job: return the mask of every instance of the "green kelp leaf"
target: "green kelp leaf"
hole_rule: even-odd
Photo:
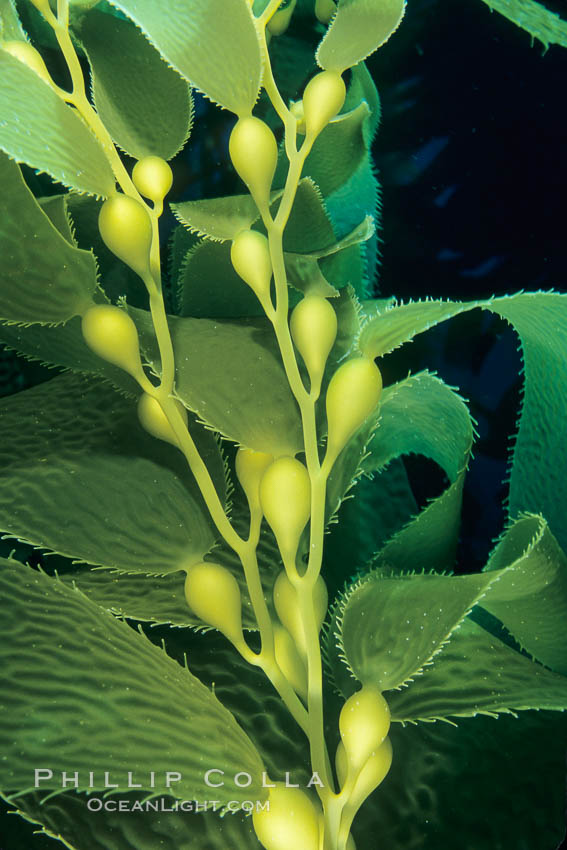
[[[567,418],[567,398],[562,389],[566,376],[567,350],[567,294],[537,292],[519,294],[469,303],[430,301],[388,306],[377,310],[362,328],[358,344],[360,350],[368,356],[381,356],[396,348],[432,326],[476,307],[489,310],[510,322],[520,336],[524,361],[525,387],[518,434],[513,451],[510,478],[509,517],[514,518],[524,512],[544,515],[562,549],[567,548],[567,529],[564,520],[567,503],[567,455],[559,438]]]
[[[93,811],[88,808],[89,797],[68,791],[46,800],[44,795],[36,792],[19,797],[12,806],[25,819],[41,826],[47,834],[61,839],[73,850],[117,850],[176,850],[224,850],[228,847],[244,850],[262,850],[252,827],[252,819],[237,811],[221,818],[221,806],[217,805],[216,810],[202,811],[206,796],[215,796],[203,790],[197,811],[195,801],[184,801],[177,812],[174,808],[176,801],[166,797],[159,797],[145,801],[148,795],[134,792],[120,794],[120,800],[125,802],[125,810]],[[118,808],[118,802],[111,799],[106,804]],[[91,807],[99,804],[91,802]]]
[[[232,241],[241,230],[251,228],[260,218],[257,206],[249,194],[183,202],[172,205],[172,209],[179,222],[196,234],[218,242]],[[290,215],[284,233],[283,242],[285,251],[304,253],[328,247],[336,242],[332,226],[325,209],[319,189],[310,178],[303,178],[299,183]],[[275,218],[283,192],[281,189],[271,193],[271,214]],[[259,222],[257,227],[266,232]]]
[[[199,240],[197,236],[181,225],[176,225],[173,229],[168,242],[167,261],[168,274],[171,288],[174,289],[181,270],[185,262],[185,259],[189,251],[196,245]]]
[[[0,50],[0,74],[2,81],[0,92],[0,113],[3,119],[0,125],[0,146],[9,156],[34,168],[46,172],[65,186],[77,191],[106,197],[114,192],[115,179],[99,141],[72,108],[66,105],[36,73],[4,50]]]
[[[353,291],[359,296],[364,293],[364,265],[363,258],[364,246],[357,244],[323,258],[320,262],[320,267],[326,279],[340,290],[346,287],[352,287]]]
[[[327,125],[316,141],[304,165],[303,174],[312,178],[325,198],[347,182],[356,171],[368,153],[363,134],[363,126],[371,114],[368,105],[364,101],[349,113],[340,115]]]
[[[148,801],[148,808],[142,801],[148,796],[132,791],[120,794],[120,799],[127,801],[128,810],[92,812],[87,807],[84,795],[66,792],[46,800],[44,795],[37,792],[18,797],[13,804],[23,816],[43,826],[52,834],[59,835],[73,847],[82,850],[89,841],[89,850],[154,850],[158,846],[165,850],[225,850],[230,847],[240,850],[261,850],[249,818],[244,818],[239,812],[221,817],[219,804],[214,811],[196,813],[194,800],[187,801],[182,811],[170,811],[175,801],[165,796]],[[233,713],[244,732],[262,752],[264,764],[269,775],[283,780],[287,770],[292,781],[305,784],[311,778],[305,741],[286,709],[261,672],[247,664],[221,636],[209,633],[205,635],[191,634],[188,650],[190,669],[209,687],[214,687],[215,696]],[[256,806],[256,794],[249,795],[248,789],[241,789],[231,797],[238,801],[251,799]],[[199,803],[217,796],[213,789],[204,789],[198,796]],[[138,800],[142,807],[132,811]]]
[[[334,297],[338,294],[338,290],[330,284],[321,271],[318,260],[314,257],[301,254],[286,253],[284,257],[288,284],[298,290],[306,294],[317,295],[324,297]]]
[[[134,24],[93,9],[83,19],[80,36],[93,70],[93,90],[96,109],[115,142],[130,155],[138,159],[151,154],[169,160],[183,147],[189,135],[193,114],[193,106],[190,88],[185,80],[167,64]]]
[[[65,584],[71,587],[75,585],[90,599],[113,614],[139,621],[161,624],[165,623],[180,627],[203,625],[201,621],[192,613],[187,604],[184,593],[185,571],[179,571],[163,576],[155,576],[149,577],[145,575],[112,573],[107,570],[89,569],[83,566],[61,575],[60,580]]]
[[[362,243],[370,244],[369,240],[375,240],[375,230],[372,218],[368,215],[361,223],[355,226],[353,230],[337,242],[333,249],[327,249],[324,256],[321,256],[320,267],[326,279],[339,289],[350,286],[359,297],[364,291],[364,272],[363,253],[368,249]]]
[[[496,11],[530,34],[532,38],[536,38],[548,48],[550,44],[557,44],[567,48],[567,22],[540,3],[533,0],[483,0],[491,9]]]
[[[490,714],[531,709],[563,710],[567,708],[567,678],[554,673],[509,647],[468,618],[452,635],[450,641],[435,658],[433,664],[405,688],[387,695],[393,719],[405,721],[474,716],[479,713]]]
[[[317,50],[316,60],[322,68],[341,72],[363,60],[389,39],[401,22],[405,8],[405,0],[340,0],[338,10]]]
[[[273,330],[268,321],[259,319],[217,320],[169,317],[169,321],[177,365],[176,394],[201,420],[224,436],[246,447],[276,455],[285,454],[294,455],[303,448],[301,424],[298,409],[285,376]],[[130,310],[138,327],[144,354],[153,369],[159,372],[159,357],[148,313],[138,310]]]
[[[567,454],[562,437],[567,416],[567,397],[564,388],[567,378],[567,296],[554,293],[533,293],[495,299],[490,306],[491,310],[512,324],[520,337],[524,364],[524,396],[517,437],[513,451],[509,477],[510,487],[508,509],[509,517],[514,518],[523,512],[543,515],[562,549],[567,550],[567,526],[565,519],[567,508]]]
[[[284,232],[283,245],[288,283],[296,289],[305,293],[318,294],[324,297],[336,297],[339,288],[349,283],[340,274],[336,258],[341,256],[344,246],[337,241],[319,189],[308,176],[300,181],[289,219]],[[277,203],[272,210],[273,216],[277,211]]]
[[[369,455],[362,466],[367,473],[382,469],[393,459],[405,454],[418,453],[430,458],[440,465],[446,473],[450,483],[442,495],[434,500],[378,552],[374,565],[387,564],[389,569],[404,572],[410,569],[442,571],[453,568],[459,532],[463,482],[473,441],[473,424],[468,409],[460,396],[436,377],[426,372],[408,378],[384,390],[381,404],[379,426],[369,446]]]
[[[343,111],[348,112],[363,102],[367,103],[370,113],[363,125],[363,133],[366,146],[369,150],[381,119],[381,106],[379,94],[373,79],[364,61],[351,68],[351,78],[347,93]]]
[[[473,431],[471,416],[463,399],[437,376],[425,371],[385,388],[382,397],[379,429],[373,436],[364,465],[365,473],[371,473],[384,467],[394,458],[404,454],[421,454],[435,461],[446,473],[450,481],[454,481],[466,466],[472,445]]]
[[[361,244],[372,238],[374,231],[373,220],[368,216],[341,239],[334,241],[331,246],[314,251],[310,254],[285,254],[286,264],[297,270],[300,266],[300,259],[305,265],[305,269],[312,268],[306,264],[316,260],[319,266],[317,273],[311,279],[305,274],[306,280],[297,286],[305,291],[313,292],[316,286],[315,281],[319,277],[325,282],[326,290],[319,293],[330,297],[337,296],[339,290],[351,287],[354,293],[358,294],[361,288],[363,269],[361,258]]]
[[[401,458],[393,461],[372,479],[363,476],[357,479],[341,504],[338,522],[329,526],[324,555],[324,574],[328,584],[330,576],[335,586],[342,587],[346,579],[350,581],[369,563],[377,551],[417,513],[417,505],[410,486],[405,468]]]
[[[47,216],[53,225],[64,239],[73,247],[77,247],[77,243],[74,237],[68,212],[67,203],[68,194],[54,195],[36,199],[41,209]]]
[[[25,34],[23,30],[15,7],[14,0],[0,0],[0,34],[3,40],[9,41],[12,40],[25,40]]]
[[[368,217],[342,239],[334,242],[327,247],[302,254],[288,252],[284,253],[288,283],[307,294],[318,294],[324,297],[336,297],[341,290],[351,287],[354,293],[358,293],[363,272],[361,258],[360,243],[372,237],[374,230],[372,220]]]
[[[462,399],[438,378],[425,372],[386,388],[381,399],[377,429],[370,433],[366,457],[360,456],[362,470],[367,473],[388,471],[389,464],[405,454],[418,453],[431,458],[443,468],[450,482],[444,493],[408,522],[415,511],[415,503],[408,492],[407,477],[394,478],[396,502],[390,527],[396,534],[390,538],[377,536],[372,565],[384,568],[389,573],[406,573],[410,570],[441,572],[453,568],[459,530],[463,481],[472,444],[473,430],[471,417]],[[327,657],[337,686],[347,688],[351,685],[340,662],[334,634],[340,634],[340,625],[335,622],[328,630],[326,644]],[[362,566],[363,554],[353,542],[350,553],[343,545],[344,559],[340,573],[344,580]],[[369,506],[376,506],[378,517],[383,510],[381,496],[369,497]],[[370,514],[366,524],[371,528],[376,524],[383,530],[380,519]],[[349,516],[356,523],[357,489]],[[333,620],[338,619],[343,601],[335,610]],[[378,494],[382,484],[380,479],[373,484]],[[372,535],[365,529],[361,532],[365,540]],[[377,621],[369,617],[368,629]],[[367,543],[367,556],[373,553]],[[424,581],[429,577],[419,576]]]
[[[377,567],[386,565],[395,572],[402,572],[411,569],[430,570],[438,572],[454,569],[460,525],[463,486],[465,470],[441,495],[432,501],[384,546],[373,559],[372,566]]]
[[[82,335],[80,317],[75,317],[63,325],[51,326],[42,326],[37,324],[27,327],[14,325],[0,324],[0,341],[10,349],[17,351],[29,360],[34,360],[51,367],[58,367],[103,378],[126,395],[136,399],[139,394],[139,386],[129,374],[101,359],[88,348]]]
[[[300,183],[292,211],[284,233],[284,254],[289,283],[297,289],[309,294],[319,294],[325,297],[335,297],[339,290],[351,285],[357,292],[362,276],[362,266],[360,260],[360,243],[370,239],[373,233],[373,223],[371,217],[366,217],[341,239],[337,240],[319,190],[310,178],[304,178]]]
[[[393,724],[389,733],[395,754],[391,769],[384,782],[357,814],[352,829],[358,847],[364,847],[368,837],[376,834],[378,823],[382,845],[389,850],[438,850],[457,846],[462,850],[558,850],[565,834],[565,749],[567,742],[565,717],[553,712],[523,712],[518,716],[459,718],[458,725],[438,722],[414,725]]]
[[[364,298],[360,300],[361,306],[361,326],[363,327],[372,319],[398,303],[394,295],[387,298]]]
[[[358,342],[359,350],[366,356],[374,358],[384,356],[430,328],[463,312],[482,306],[489,306],[490,302],[473,301],[468,303],[445,301],[421,301],[404,304],[389,301],[375,308],[368,301],[368,307],[371,311],[371,315],[363,325]]]
[[[347,183],[340,187],[326,198],[326,206],[337,234],[347,234],[361,222],[370,218],[374,224],[373,231],[359,249],[359,257],[352,272],[353,284],[359,297],[366,297],[374,288],[373,284],[376,274],[376,267],[378,256],[378,241],[376,224],[379,220],[380,208],[380,194],[379,185],[374,173],[374,167],[369,156],[366,155],[356,171]],[[360,271],[355,267],[360,264]]]
[[[83,312],[92,302],[92,296],[96,286],[96,262],[93,254],[72,247],[51,222],[36,201],[24,182],[19,166],[0,153],[0,179],[2,186],[2,195],[0,199],[0,253],[2,257],[2,281],[0,291],[0,318],[6,321],[22,323],[61,323]]]
[[[456,576],[424,574],[385,577],[382,571],[374,571],[351,587],[339,601],[334,616],[340,630],[340,652],[354,677],[365,684],[375,684],[383,691],[401,687],[424,669],[438,653],[472,608],[498,579],[499,574]]]
[[[107,570],[88,569],[84,566],[61,575],[61,581],[71,586],[75,585],[87,596],[98,604],[115,614],[139,621],[170,624],[176,627],[203,627],[203,622],[192,613],[186,602],[184,588],[186,574],[182,570],[165,576],[112,573]],[[245,629],[256,630],[257,626],[240,560],[234,551],[221,540],[210,554],[205,555],[204,560],[221,564],[231,571],[239,584],[242,602],[242,621]],[[280,555],[272,533],[264,524],[256,553],[266,599],[271,612],[274,617],[271,592],[275,576],[282,568]],[[233,499],[230,516],[231,523],[241,538],[246,539],[249,533],[249,511],[242,498]]]
[[[177,310],[182,317],[190,316],[196,318],[237,318],[245,316],[264,315],[261,305],[253,291],[235,271],[230,258],[231,246],[229,242],[218,242],[202,239],[187,255],[177,281]]]
[[[112,4],[127,14],[143,31],[166,60],[195,87],[216,103],[238,115],[245,115],[250,113],[256,101],[260,86],[262,65],[259,40],[247,0],[194,0],[189,4],[181,0],[162,0],[158,5],[152,0],[112,0]]]
[[[227,318],[264,315],[256,297],[247,285],[235,273],[230,260],[230,246],[211,243],[210,239],[226,243],[241,230],[249,228],[258,221],[258,211],[250,196],[235,196],[180,204],[174,210],[180,222],[196,232],[207,235],[208,239],[196,246],[187,257],[178,281],[179,311],[182,316]],[[284,232],[284,248],[288,282],[297,289],[332,297],[338,294],[333,285],[327,282],[319,267],[319,259],[331,270],[333,280],[338,279],[345,286],[341,271],[348,259],[338,260],[349,246],[369,237],[368,223],[364,222],[343,240],[338,243],[318,189],[308,177],[300,182],[288,223]],[[272,215],[276,215],[282,191],[272,193]],[[350,258],[350,273],[354,269]]]
[[[328,358],[329,373],[324,377],[324,382],[330,380],[330,375],[341,361],[352,352],[360,326],[360,305],[353,289],[347,286],[341,290],[339,294],[329,302],[337,314],[337,336]]]
[[[326,211],[320,188],[310,177],[303,177],[299,183],[290,214],[283,236],[283,247],[285,252],[316,255],[319,251],[321,256],[325,256],[327,249],[331,249],[337,242],[330,219]],[[277,197],[271,211],[274,216],[279,208],[279,200]]]
[[[233,799],[237,790],[231,778],[241,770],[249,772],[253,780],[246,793],[262,800],[265,794],[260,785],[263,766],[255,747],[215,696],[188,671],[139,634],[63,583],[4,558],[0,565],[5,630],[2,645],[4,679],[2,707],[1,744],[4,757],[0,771],[0,783],[6,795],[33,789],[34,768],[49,766],[54,776],[42,783],[42,790],[61,790],[61,771],[79,772],[79,790],[87,790],[91,771],[95,790],[104,790],[104,771],[109,771],[119,791],[127,791],[128,770],[147,792],[165,791],[165,771],[177,770],[182,778],[171,787],[171,795],[184,799],[199,798],[207,791],[203,776],[204,765],[214,765],[226,771],[226,786],[215,790],[215,797],[223,803]],[[150,789],[150,771],[155,773],[156,788]]]
[[[565,625],[567,621],[567,559],[542,517],[523,517],[513,524],[505,533],[492,555],[486,568],[488,572],[506,567],[498,584],[488,598],[483,602],[483,606],[500,620],[520,644],[526,650],[538,660],[558,673],[567,675],[567,642],[565,636]]]
[[[228,245],[219,246],[211,243],[232,241],[239,231],[254,226],[265,232],[258,220],[258,211],[250,196],[234,196],[172,205],[179,221],[193,232],[208,237],[188,254],[178,279],[179,307],[181,315],[199,317],[232,317],[264,315],[259,303],[249,288],[235,273],[231,263]],[[296,289],[331,297],[338,295],[333,283],[343,287],[356,281],[361,272],[357,270],[358,250],[348,250],[372,236],[372,225],[369,219],[360,222],[342,239],[337,241],[319,189],[309,177],[300,181],[283,240],[288,281]],[[272,216],[276,215],[282,191],[272,193]],[[319,266],[319,261],[332,282],[327,281]]]
[[[96,817],[85,808],[84,823],[79,808],[86,804],[81,796],[64,794],[39,805],[39,795],[20,796],[15,803],[20,810],[82,848],[93,824],[97,825],[91,850],[154,850],[158,839],[165,850],[201,850],[205,847],[218,850],[234,847],[259,850],[260,846],[251,828],[251,819],[241,819],[238,814],[219,817],[219,811],[196,815],[194,811],[168,812],[163,816],[149,812],[96,813]],[[268,776],[283,780],[288,770],[292,781],[306,785],[311,775],[306,742],[289,713],[262,673],[245,662],[221,635],[210,633],[184,635],[183,648],[187,650],[189,669],[207,686],[213,688],[215,695],[235,717],[239,725],[261,753]],[[234,795],[233,799],[250,799],[247,788]],[[207,796],[200,794],[200,801],[217,795],[210,788]],[[119,798],[134,801],[138,795],[130,793]],[[143,832],[141,818],[148,824]],[[166,800],[165,805],[171,807],[172,801]],[[170,843],[175,837],[177,844]]]
[[[171,209],[180,223],[199,236],[205,236],[212,240],[223,241],[232,240],[242,229],[249,229],[259,216],[258,209],[250,194],[182,202],[171,205]]]
[[[0,527],[10,535],[76,559],[129,572],[167,574],[202,559],[217,538],[196,483],[179,451],[145,433],[139,425],[134,401],[125,399],[97,381],[87,381],[84,377],[68,374],[3,400],[1,407],[3,429],[0,502]],[[224,465],[214,436],[192,423],[191,430],[220,495],[224,499]]]
[[[355,247],[369,240],[375,234],[375,228],[373,216],[367,215],[349,232],[343,237],[331,248],[319,253],[322,257],[331,257],[337,254],[342,254],[342,252]],[[350,261],[352,255],[348,255]]]

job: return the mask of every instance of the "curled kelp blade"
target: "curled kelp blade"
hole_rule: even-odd
[[[496,11],[530,34],[532,38],[536,38],[547,48],[553,43],[567,48],[567,21],[547,8],[541,3],[530,0],[483,0],[492,10]]]

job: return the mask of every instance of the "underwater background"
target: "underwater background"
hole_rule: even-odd
[[[379,227],[380,268],[374,294],[406,300],[430,297],[469,300],[525,290],[567,291],[567,179],[565,95],[567,88],[567,50],[553,45],[545,54],[542,44],[530,45],[530,36],[477,0],[409,0],[405,20],[393,38],[367,61],[382,100],[382,119],[373,152],[381,187],[383,217]],[[502,530],[508,438],[515,429],[521,386],[517,337],[502,319],[478,310],[436,327],[387,359],[386,385],[426,366],[469,399],[479,434],[465,488],[462,530],[456,572],[471,572],[484,565],[493,540]],[[197,95],[195,128],[190,144],[175,160],[173,202],[239,191],[236,177],[228,175],[228,137],[234,119]],[[3,350],[0,354],[0,393],[6,395],[52,377],[53,373]],[[0,850],[46,850],[58,846],[49,837],[32,837],[35,827],[5,813],[5,805],[0,820]],[[412,456],[405,461],[419,505],[440,494],[446,485],[442,471],[430,461]],[[41,564],[41,555],[17,546],[17,555]],[[567,2],[545,2],[549,9],[567,17]],[[2,543],[2,555],[15,548],[11,541]],[[159,629],[147,633],[159,643]],[[39,179],[27,168],[30,184]]]

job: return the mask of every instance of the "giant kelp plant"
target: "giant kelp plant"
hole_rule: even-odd
[[[379,122],[379,97],[363,61],[403,26],[404,0],[39,0],[0,0],[0,169],[2,173],[0,339],[9,350],[53,368],[50,379],[1,401],[0,531],[49,555],[39,569],[10,556],[1,561],[3,615],[0,790],[13,810],[74,850],[337,850],[438,848],[551,850],[562,838],[567,658],[565,639],[567,608],[567,464],[562,445],[566,402],[567,295],[537,292],[468,302],[436,301],[401,303],[371,298],[376,263],[378,186],[369,152]],[[474,438],[474,421],[459,393],[427,370],[383,387],[381,369],[391,352],[440,322],[475,309],[490,311],[514,325],[522,346],[525,386],[510,462],[506,527],[481,573],[453,575],[463,487]],[[191,143],[194,88],[233,115],[227,153],[241,193],[169,204],[177,223],[168,241],[163,239],[164,205],[174,179],[168,161]],[[565,43],[566,24],[532,0],[489,3],[545,43]],[[412,452],[430,458],[445,471],[449,486],[418,513],[401,458]],[[379,547],[366,569],[354,577],[361,516]],[[33,170],[50,175],[54,192],[33,192]]]

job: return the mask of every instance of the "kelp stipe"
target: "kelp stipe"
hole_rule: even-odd
[[[0,137],[2,179],[0,341],[60,372],[52,380],[2,401],[0,527],[7,535],[57,555],[58,572],[2,559],[5,683],[0,711],[1,794],[21,814],[76,850],[110,846],[120,850],[188,847],[341,850],[376,846],[430,850],[462,840],[447,790],[468,769],[460,799],[482,800],[482,836],[466,836],[477,850],[502,847],[517,828],[527,848],[554,847],[560,808],[550,800],[553,825],[510,825],[495,804],[510,749],[532,754],[560,728],[555,715],[567,706],[564,626],[567,604],[565,464],[560,435],[565,416],[566,295],[526,293],[464,304],[438,301],[398,304],[365,298],[372,275],[376,182],[368,153],[377,124],[378,96],[363,61],[393,35],[404,15],[404,0],[190,0],[186,2],[1,0]],[[470,309],[490,310],[513,324],[521,338],[527,382],[510,471],[509,523],[481,574],[452,576],[462,489],[475,431],[467,407],[456,391],[427,371],[382,387],[389,353],[436,324]],[[193,131],[193,87],[235,116],[226,152],[241,182],[239,195],[172,204],[178,224],[167,263],[160,253],[159,224],[172,182],[171,160]],[[364,492],[352,486],[364,475],[375,475],[376,501],[393,502],[401,522],[361,574],[330,601],[325,533],[334,520],[347,542],[353,532],[340,523],[347,494],[365,511]],[[436,460],[450,479],[445,492],[412,517],[409,484],[396,461],[412,451]],[[68,191],[36,200],[16,162],[45,171]],[[161,649],[126,621],[165,627]],[[529,21],[550,21],[542,6],[529,2]],[[163,269],[178,313],[165,312]],[[17,13],[25,4],[30,32],[24,33]],[[121,260],[120,298],[112,271]],[[339,584],[354,573],[346,563]]]

